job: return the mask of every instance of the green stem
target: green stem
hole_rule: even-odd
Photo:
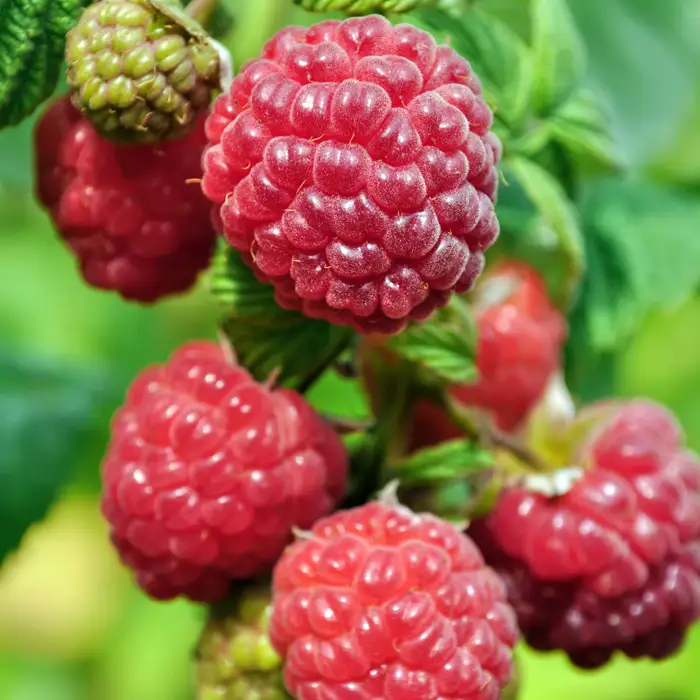
[[[343,333],[338,332],[336,341],[328,347],[328,352],[323,359],[296,388],[299,393],[304,394],[321,378],[329,368],[333,366],[337,359],[353,341],[355,337],[355,332],[349,328]]]
[[[191,0],[186,7],[185,11],[187,15],[198,22],[202,27],[206,27],[210,20],[218,4],[219,0]]]
[[[490,419],[481,421],[477,420],[470,411],[443,392],[440,397],[440,401],[451,421],[465,436],[479,442],[488,449],[501,449],[510,453],[532,472],[539,473],[551,471],[551,467],[516,437],[502,431],[496,427]]]
[[[246,61],[259,55],[262,45],[268,40],[279,27],[283,26],[286,13],[292,3],[288,0],[248,0],[248,2],[235,3],[236,28],[228,47],[234,57],[234,65],[238,68]]]

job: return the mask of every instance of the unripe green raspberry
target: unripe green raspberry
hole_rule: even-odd
[[[437,0],[294,0],[306,10],[317,12],[340,11],[350,15],[364,15],[374,13],[393,14],[406,13],[421,7],[433,6]]]
[[[282,660],[274,650],[268,638],[267,630],[271,604],[271,596],[269,588],[258,586],[242,590],[236,598],[219,609],[213,610],[198,643],[196,655],[197,661],[197,700],[290,700],[282,682]]]
[[[199,113],[209,105],[213,91],[218,87],[220,69],[218,52],[199,25],[185,15],[172,0],[101,0],[86,8],[79,22],[67,35],[66,45],[67,79],[74,105],[89,117],[98,131],[109,139],[123,141],[154,142],[183,135],[194,122]]]

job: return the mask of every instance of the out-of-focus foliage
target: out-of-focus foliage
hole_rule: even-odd
[[[697,294],[700,247],[695,229],[700,215],[700,0],[462,0],[461,25],[443,15],[431,19],[457,48],[480,47],[474,65],[482,71],[489,98],[498,105],[497,127],[508,138],[499,208],[504,231],[500,249],[526,258],[547,272],[549,285],[563,304],[574,304],[568,369],[578,395],[592,397],[611,392],[654,397],[676,410],[694,448],[700,448],[700,298]],[[111,552],[98,511],[98,464],[107,438],[108,414],[115,408],[130,378],[145,365],[161,360],[184,339],[213,336],[218,310],[202,285],[195,294],[144,309],[85,287],[32,197],[30,121],[0,132],[0,350],[13,360],[0,366],[0,521],[3,538],[13,534],[5,524],[36,479],[43,489],[26,514],[27,521],[39,516],[59,482],[56,474],[74,475],[46,521],[30,530],[20,551],[9,555],[0,576],[0,697],[4,700],[178,700],[191,698],[187,658],[202,622],[202,612],[185,603],[153,604],[137,592]],[[697,666],[700,630],[696,628],[683,654],[664,664],[618,660],[601,673],[576,674],[562,658],[524,653],[524,700],[589,700],[700,700]],[[289,0],[224,0],[235,31],[225,36],[238,68],[281,25],[319,21]],[[310,393],[316,404],[334,414],[361,415],[367,410],[355,383],[329,375]],[[43,382],[25,381],[21,367],[43,367]],[[27,441],[27,458],[11,459],[12,447]],[[612,124],[612,142],[605,130],[606,118]],[[563,70],[551,72],[553,60]]]

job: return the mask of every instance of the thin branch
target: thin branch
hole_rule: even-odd
[[[548,464],[543,460],[518,438],[502,431],[496,427],[490,419],[482,420],[474,419],[467,409],[450,397],[443,397],[443,406],[447,411],[451,421],[467,436],[482,443],[486,448],[499,448],[509,452],[532,471],[537,473],[551,471]]]

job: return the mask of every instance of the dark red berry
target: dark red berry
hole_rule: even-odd
[[[287,688],[297,700],[457,700],[499,700],[513,673],[512,647],[519,637],[513,613],[505,601],[505,590],[499,578],[488,568],[471,540],[451,525],[430,514],[415,514],[403,507],[371,503],[352,510],[339,512],[318,522],[311,531],[289,548],[275,568],[273,584],[273,610],[269,630],[271,642],[285,658],[284,674]]]
[[[347,460],[343,445],[333,431],[298,393],[283,389],[272,390],[254,381],[244,369],[229,363],[215,343],[189,343],[174,353],[166,364],[146,369],[135,379],[113,421],[111,441],[102,468],[104,486],[102,509],[111,527],[113,541],[124,562],[133,569],[141,587],[154,598],[167,599],[180,595],[205,602],[225,596],[231,580],[268,572],[289,541],[293,526],[308,527],[332,510],[345,491]]]
[[[486,559],[504,577],[526,641],[539,650],[564,650],[575,664],[589,669],[605,664],[617,650],[631,657],[665,658],[678,649],[689,626],[700,618],[700,458],[682,448],[682,433],[671,415],[658,405],[644,401],[634,401],[618,407],[578,453],[576,462],[586,468],[581,479],[564,495],[553,498],[518,487],[507,490],[500,497],[493,513],[470,528]]]
[[[451,292],[469,290],[484,265],[483,254],[500,232],[493,207],[498,180],[495,167],[500,155],[500,141],[490,132],[492,113],[482,98],[480,85],[468,62],[446,46],[437,46],[430,35],[409,25],[394,26],[379,16],[370,16],[342,21],[325,21],[308,29],[288,26],[265,45],[261,58],[246,64],[228,92],[218,98],[206,126],[210,144],[204,160],[203,192],[215,203],[216,216],[228,241],[244,255],[259,277],[275,286],[279,304],[367,332],[393,333],[402,329],[410,318],[423,319],[448,301]]]
[[[96,288],[116,291],[126,299],[144,303],[155,301],[164,296],[185,291],[195,283],[198,274],[209,264],[216,236],[210,220],[209,206],[197,183],[202,173],[200,161],[205,142],[203,117],[182,140],[152,145],[117,145],[100,137],[87,118],[81,115],[65,97],[53,103],[38,122],[34,142],[38,199],[48,211],[60,237],[77,258],[85,281]]]

